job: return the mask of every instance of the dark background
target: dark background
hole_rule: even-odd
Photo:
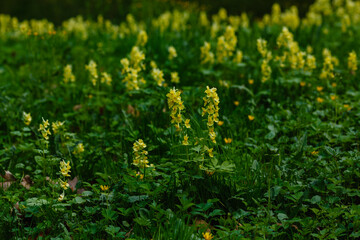
[[[196,4],[202,8],[207,10],[211,14],[217,12],[220,7],[226,8],[229,14],[237,15],[244,11],[255,17],[260,17],[266,13],[270,13],[272,4],[277,2],[281,5],[282,9],[295,5],[299,8],[300,15],[304,15],[307,10],[309,5],[315,0],[195,0],[191,1],[177,0],[0,0],[0,13],[10,14],[12,16],[16,16],[19,20],[30,19],[41,19],[45,18],[57,24],[71,17],[81,15],[87,18],[96,18],[99,14],[103,15],[105,19],[109,19],[115,22],[123,20],[127,13],[132,12],[137,17],[146,18],[156,16],[162,12],[175,6],[185,7],[189,5],[185,3]]]

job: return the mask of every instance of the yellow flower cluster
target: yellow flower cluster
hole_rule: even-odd
[[[96,87],[98,77],[97,68],[97,64],[94,62],[96,61],[90,60],[89,64],[84,67],[89,71],[90,75],[90,79],[94,87],[95,85]]]
[[[73,154],[78,155],[82,153],[83,151],[84,153],[84,147],[83,143],[78,143],[80,144],[77,144],[73,151]]]
[[[68,64],[68,65],[65,66],[63,76],[64,77],[63,80],[65,84],[69,82],[75,82],[75,77],[72,72],[72,66]]]
[[[243,52],[239,50],[237,50],[233,60],[234,63],[238,64],[242,62],[243,56]]]
[[[142,46],[142,47],[146,45],[144,44],[146,44],[148,40],[148,36],[146,32],[142,30],[138,33],[136,45]]]
[[[257,39],[257,49],[259,53],[260,53],[263,58],[265,58],[266,57],[268,53],[267,46],[267,41],[263,39]]]
[[[209,50],[211,50],[211,46],[208,42],[204,42],[204,44],[201,48],[200,46],[201,56],[200,55],[201,63],[201,64],[205,64],[208,63],[213,64],[214,62],[214,54]]]
[[[143,77],[140,76],[141,71],[145,68],[143,62],[145,58],[145,54],[136,46],[134,46],[131,51],[130,54],[130,61],[126,58],[121,59],[120,63],[123,65],[122,74],[126,75],[124,79],[121,81],[125,83],[126,87],[129,91],[133,90],[137,90],[139,89],[141,84],[145,84],[146,82]]]
[[[268,59],[264,59],[262,60],[261,69],[262,76],[261,81],[264,82],[265,82],[270,79],[272,71],[271,67],[269,65],[269,61]]]
[[[296,29],[299,25],[300,23],[300,19],[298,14],[298,10],[296,6],[293,6],[289,9],[282,13],[281,10],[279,3],[275,3],[272,7],[272,11],[271,15],[268,14],[264,15],[262,22],[260,24],[261,27],[264,27],[266,25],[282,25],[288,27],[292,29]]]
[[[47,119],[46,122],[43,118],[43,122],[44,123],[40,124],[38,131],[40,131],[44,139],[47,140],[49,139],[49,135],[51,135],[51,133],[49,129],[48,128],[50,124],[49,123]]]
[[[64,180],[60,179],[62,178],[59,179],[60,185],[63,190],[62,195],[61,193],[57,201],[61,201],[64,199],[65,195],[65,189],[66,191],[69,187],[69,184],[66,178],[66,177],[70,177],[70,174],[68,173],[72,172],[69,170],[71,169],[70,162],[66,162],[63,160],[61,161],[60,162],[60,173],[62,176]]]
[[[169,51],[168,59],[171,60],[177,57],[177,54],[176,50],[173,46],[169,46],[171,47],[168,47],[168,53]]]
[[[60,163],[60,173],[61,173],[63,177],[70,177],[69,171],[70,172],[71,172],[70,170],[71,168],[69,160],[68,162],[65,162],[63,159]]]
[[[133,164],[141,169],[143,169],[149,167],[148,163],[148,156],[147,158],[148,152],[144,149],[146,148],[146,144],[144,143],[142,139],[138,139],[133,145],[133,151],[134,155]]]
[[[180,79],[178,75],[178,72],[171,72],[171,82],[175,83],[179,83],[180,81]]]
[[[56,134],[61,130],[61,129],[64,125],[64,122],[56,121],[57,122],[53,122],[52,125],[52,129],[55,135]]]
[[[216,134],[214,130],[214,122],[218,123],[219,119],[219,106],[218,106],[220,101],[216,91],[218,90],[216,88],[212,88],[210,89],[208,85],[206,90],[205,91],[206,95],[203,99],[204,101],[204,106],[202,109],[202,116],[203,116],[208,113],[208,120],[207,124],[209,132],[209,136],[212,142],[216,144]]]
[[[356,51],[353,51],[349,53],[348,60],[348,69],[353,73],[355,73],[357,70],[358,69],[357,64],[357,56],[355,52]]]
[[[111,86],[112,79],[111,75],[105,72],[102,72],[101,75],[101,83],[105,83],[106,85]]]
[[[204,232],[206,233],[202,233],[204,240],[209,240],[213,239],[213,235],[209,232]]]
[[[227,26],[227,27],[223,36],[218,37],[217,42],[217,61],[220,63],[224,62],[226,58],[227,58],[233,55],[233,53],[235,50],[237,42],[237,37],[236,37],[234,28],[231,26]]]
[[[163,77],[164,76],[163,71],[159,70],[161,69],[156,68],[152,69],[151,74],[151,75],[156,82],[158,86],[163,86],[165,81]]]
[[[26,126],[27,125],[28,127],[28,124],[29,126],[32,120],[31,113],[27,113],[23,112],[23,120]]]
[[[338,60],[337,58],[332,56],[330,51],[328,49],[324,49],[323,51],[323,55],[324,59],[323,66],[320,76],[320,79],[332,79],[335,77],[334,74],[334,65],[338,65]]]
[[[180,131],[181,127],[180,125],[183,121],[186,128],[190,128],[190,119],[185,119],[185,122],[182,117],[182,112],[185,108],[181,99],[181,92],[173,87],[167,95],[169,108],[171,111],[171,115],[170,113],[171,119],[172,117],[171,123],[173,123],[177,130]]]

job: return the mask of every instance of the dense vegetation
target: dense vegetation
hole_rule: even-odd
[[[20,21],[10,16],[0,14],[0,180],[0,239],[225,239],[355,239],[360,237],[360,222],[359,81],[357,54],[360,48],[360,1],[318,0],[310,8],[305,17],[300,19],[296,7],[281,11],[279,5],[274,5],[262,19],[252,19],[245,13],[233,17],[223,9],[213,16],[188,4],[150,19],[135,19],[130,13],[119,26],[100,16],[95,22],[78,17],[67,20],[58,27],[45,20]]]

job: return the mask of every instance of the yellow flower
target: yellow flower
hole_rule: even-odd
[[[64,78],[63,79],[64,83],[73,82],[75,82],[75,77],[72,72],[72,66],[68,64],[68,65],[65,66],[63,76]]]
[[[90,79],[94,87],[95,86],[96,86],[97,81],[98,77],[97,68],[97,64],[92,60],[90,60],[89,64],[84,67],[89,71],[90,75]]]
[[[334,81],[331,85],[331,86],[335,88],[337,85]]]
[[[330,95],[331,100],[335,101],[334,100],[338,97],[335,95]]]
[[[62,201],[64,198],[64,194],[65,196],[64,191],[61,195],[60,193],[60,197],[59,195],[58,201]]]
[[[55,121],[57,122],[53,122],[52,125],[52,129],[54,133],[54,134],[58,133],[59,130],[63,127],[64,123],[65,122]]]
[[[323,89],[323,87],[321,86],[317,86],[316,88],[318,92],[321,92]]]
[[[351,108],[349,104],[344,104],[344,108],[346,108],[349,112],[351,109]]]
[[[239,106],[239,101],[234,101],[234,105],[237,106]]]
[[[207,149],[207,151],[208,153],[211,158],[214,157],[213,150],[213,148],[209,148],[211,149]]]
[[[185,122],[185,126],[186,128],[190,128],[191,127],[190,123],[190,119],[186,119]]]
[[[144,46],[147,42],[148,40],[148,36],[146,32],[142,30],[141,30],[138,35],[137,38],[137,42],[136,44],[140,46]]]
[[[311,152],[311,154],[315,156],[318,155],[319,151],[314,150],[314,151]]]
[[[69,183],[65,181],[63,181],[60,179],[59,178],[60,182],[60,186],[65,190],[67,190],[69,186]]]
[[[220,126],[222,126],[224,123],[224,121],[218,121],[217,125],[218,124]]]
[[[179,77],[177,72],[171,72],[171,82],[175,83],[179,83],[180,81]]]
[[[358,68],[357,65],[357,57],[355,51],[353,51],[349,53],[348,62],[348,69],[353,73],[355,73]]]
[[[169,46],[171,47],[168,47],[169,57],[168,55],[169,60],[172,60],[173,58],[177,57],[177,53],[175,48],[173,46]]]
[[[154,68],[153,70],[152,68],[151,75],[156,82],[158,86],[163,86],[165,81],[163,77],[164,74],[163,73],[160,69],[156,68]]]
[[[75,148],[73,152],[73,154],[75,154],[76,155],[81,153],[84,152],[84,147],[83,143],[79,143]]]
[[[204,240],[210,240],[214,237],[213,236],[210,232],[205,232],[207,233],[202,233],[202,234],[204,238]]]
[[[302,81],[300,83],[301,88],[302,87],[306,86],[306,82]]]
[[[49,139],[49,135],[51,135],[51,133],[49,129],[48,128],[49,124],[50,125],[47,119],[46,122],[43,118],[43,124],[40,124],[39,127],[38,131],[40,131],[44,139],[47,140]]]
[[[103,191],[107,191],[109,188],[109,186],[105,185],[100,185],[100,189]]]
[[[317,102],[322,103],[324,100],[322,98],[318,97],[317,98]]]
[[[148,152],[145,150],[146,146],[142,139],[138,139],[133,145],[133,154],[134,152],[133,164],[141,169],[143,169],[149,167],[148,163],[149,163],[147,155],[148,155]]]
[[[200,55],[201,63],[201,64],[205,64],[208,63],[212,64],[214,61],[214,54],[210,51],[211,47],[211,46],[208,42],[204,42],[204,44],[201,48],[200,46],[201,56]]]
[[[202,115],[203,117],[206,113],[208,116],[208,120],[207,124],[209,132],[209,136],[213,143],[216,143],[216,134],[214,130],[214,122],[218,122],[219,121],[218,116],[219,118],[219,106],[218,106],[220,101],[217,93],[217,89],[216,88],[212,88],[210,89],[208,85],[206,91],[205,89],[206,97],[203,98],[204,102],[204,106],[202,109]]]
[[[101,79],[101,83],[105,83],[106,85],[111,86],[112,79],[111,75],[105,72],[102,72],[101,75],[102,75]]]
[[[188,140],[188,136],[186,135],[185,134],[184,139],[182,142],[182,145],[189,145]]]
[[[252,121],[256,118],[252,115],[248,115],[248,119],[251,121]]]
[[[253,79],[249,79],[248,82],[250,85],[254,84],[254,80]]]
[[[31,113],[27,113],[23,112],[23,118],[25,125],[30,125],[30,124],[32,120]]]
[[[71,168],[69,160],[68,162],[65,162],[63,159],[60,163],[60,170],[61,174],[65,177],[70,177],[69,172],[71,172],[70,170]]]
[[[230,144],[232,141],[232,139],[230,138],[224,138],[224,142],[227,144]]]

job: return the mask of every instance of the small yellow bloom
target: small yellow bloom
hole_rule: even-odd
[[[237,106],[239,105],[239,101],[234,101],[234,105]]]
[[[311,154],[315,156],[318,155],[319,151],[314,150],[314,151],[311,152]]]
[[[214,157],[213,152],[213,148],[211,148],[207,150],[209,155],[211,158]]]
[[[248,115],[248,119],[251,121],[252,121],[256,118],[252,115]]]
[[[186,135],[185,134],[184,139],[182,142],[183,145],[189,145],[188,140],[188,136]]]
[[[191,128],[190,121],[190,119],[186,119],[185,122],[185,127],[187,128]]]
[[[29,125],[31,123],[32,119],[31,115],[32,114],[28,113],[23,112],[23,118],[25,125]]]
[[[177,53],[175,48],[173,46],[169,46],[171,47],[168,47],[169,57],[168,55],[169,60],[172,60],[173,58],[177,57]]]
[[[248,82],[250,85],[254,84],[254,80],[253,79],[249,79]]]
[[[318,96],[316,100],[317,100],[317,102],[321,103],[325,100],[319,97]]]
[[[69,186],[68,182],[64,181],[63,182],[60,178],[60,186],[65,190],[66,190],[70,187]]]
[[[224,142],[227,144],[230,144],[232,141],[232,139],[230,138],[224,138]]]
[[[306,82],[302,81],[300,83],[301,88],[302,87],[306,86]]]
[[[210,232],[205,232],[207,233],[202,233],[203,236],[205,240],[210,240],[214,237],[213,236]]]
[[[330,85],[335,88],[337,85],[335,82]]]
[[[335,95],[330,95],[331,100],[335,101],[333,100],[337,99],[337,96]]]
[[[218,121],[217,125],[218,124],[220,126],[222,126],[224,123],[224,121]]]
[[[109,186],[105,185],[100,185],[101,190],[103,191],[107,191],[109,188]]]
[[[345,109],[346,108],[349,112],[351,109],[351,108],[349,104],[345,104],[343,105]]]
[[[323,87],[321,86],[317,86],[316,88],[318,92],[321,92],[323,89]]]
[[[64,192],[59,196],[58,201],[62,201],[64,198]]]

